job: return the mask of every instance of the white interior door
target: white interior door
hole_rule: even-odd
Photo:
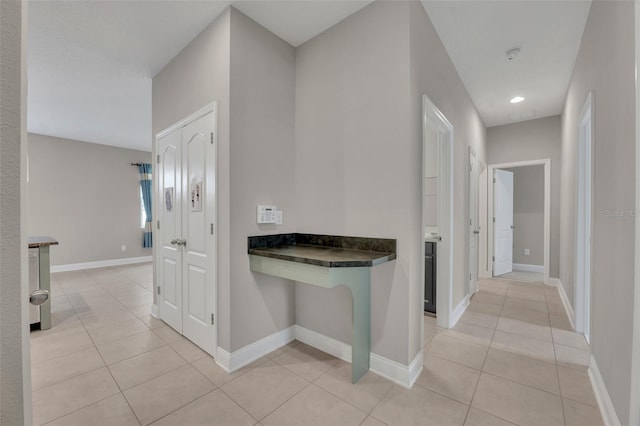
[[[157,233],[156,243],[157,247],[156,264],[158,292],[158,311],[160,318],[180,333],[182,333],[182,291],[181,287],[182,273],[182,256],[181,249],[176,242],[182,236],[182,211],[179,207],[182,203],[182,181],[181,172],[182,164],[181,133],[179,128],[157,140],[157,152],[160,158],[156,174],[158,181],[157,199],[159,200],[157,218],[161,222],[161,226]]]
[[[476,288],[476,284],[478,277],[478,240],[480,229],[478,222],[478,188],[479,168],[477,155],[469,148],[469,294],[475,293]]]
[[[495,219],[494,230],[494,276],[499,276],[513,271],[513,173],[503,170],[495,170],[494,179],[494,201],[495,205],[494,210]]]
[[[158,293],[158,309],[159,317],[177,331],[213,356],[217,345],[216,329],[214,325],[216,301],[216,248],[214,231],[216,208],[215,110],[209,109],[194,115],[157,140],[157,151],[159,158],[157,177],[158,211],[157,216],[161,224],[158,232],[156,262]]]
[[[215,183],[216,167],[214,143],[214,117],[212,112],[185,126],[182,130],[182,169],[184,201],[182,207],[183,268],[182,279],[182,313],[183,335],[213,355],[215,347],[214,309],[215,303],[215,266],[214,221],[216,208],[215,201]]]

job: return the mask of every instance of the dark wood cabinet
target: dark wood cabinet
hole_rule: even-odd
[[[424,295],[424,311],[435,314],[436,312],[436,262],[437,246],[435,242],[425,242],[425,269],[424,286],[425,290]]]

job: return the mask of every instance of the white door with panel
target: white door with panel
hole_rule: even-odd
[[[495,217],[494,232],[494,276],[499,276],[513,271],[513,173],[505,170],[495,170],[494,181],[494,213]]]
[[[160,225],[158,247],[158,305],[160,318],[211,355],[215,355],[216,337],[214,324],[216,300],[215,284],[216,274],[216,249],[214,231],[216,204],[216,189],[215,124],[215,111],[194,117],[157,140],[157,152],[159,156],[158,191]]]
[[[478,243],[480,228],[478,220],[478,213],[479,173],[479,162],[475,153],[469,148],[469,239],[469,286],[468,290],[470,294],[475,294],[478,277]]]

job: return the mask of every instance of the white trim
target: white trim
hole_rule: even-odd
[[[50,269],[52,273],[72,271],[117,266],[141,263],[152,262],[152,256],[144,256],[142,257],[127,258],[106,260],[72,264],[56,265],[51,266]]]
[[[438,191],[439,197],[437,217],[439,234],[442,239],[437,243],[436,290],[437,322],[439,326],[446,328],[451,327],[451,322],[453,290],[453,281],[454,245],[455,241],[454,230],[453,206],[454,156],[454,127],[429,98],[423,94],[422,127],[422,136],[421,140],[422,148],[421,193],[424,194],[425,167],[424,150],[428,126],[437,127],[445,136],[438,145],[438,166],[439,170],[438,183]],[[411,292],[409,306],[420,306],[419,317],[423,316],[424,285],[422,284],[419,291],[420,303],[414,303]],[[421,196],[421,224],[420,235],[425,236],[426,226],[424,222],[425,198]],[[421,273],[418,279],[421,283],[424,276],[424,262],[421,261]],[[423,321],[419,320],[420,336],[423,336]],[[412,329],[415,322],[409,321],[409,334],[413,335]],[[424,244],[421,244],[421,259],[424,259]]]
[[[351,363],[352,357],[352,349],[351,345],[345,343],[296,324],[295,327],[295,338],[299,341],[345,361]]]
[[[542,265],[520,264],[518,263],[513,263],[513,270],[516,271],[529,272],[544,273],[544,266]]]
[[[594,393],[601,413],[604,421],[605,426],[620,426],[621,424],[612,401],[607,390],[593,354],[591,355],[590,364],[588,370],[588,372]]]
[[[544,190],[544,252],[543,256],[544,260],[544,283],[549,285],[550,259],[550,232],[551,201],[550,197],[551,191],[551,159],[539,159],[537,160],[531,160],[507,163],[493,164],[488,166],[488,201],[487,205],[488,213],[487,217],[488,239],[488,259],[492,259],[494,251],[494,228],[493,224],[494,210],[494,186],[492,181],[495,169],[501,169],[512,168],[535,165],[543,165],[545,177]]]
[[[216,117],[215,128],[217,129],[217,102],[214,101],[210,103],[198,110],[179,121],[164,129],[159,132],[155,135],[156,140],[161,138],[174,131],[187,125],[211,112],[216,112]],[[216,132],[216,136],[217,136],[217,130]]]
[[[571,326],[572,330],[575,330],[575,326],[574,321],[575,314],[572,306],[567,295],[563,285],[560,279],[556,278],[551,278],[548,285],[553,286],[558,288],[559,294],[564,307]]]
[[[219,347],[217,349],[217,355],[222,355],[220,360],[216,360],[221,366],[231,372],[235,371],[245,366],[267,354],[287,344],[295,339],[296,330],[294,325],[256,341],[234,352],[230,353]]]
[[[345,343],[296,324],[259,340],[231,353],[220,347],[217,348],[215,359],[216,363],[227,372],[233,372],[247,365],[265,355],[287,344],[295,339],[299,341],[345,361],[351,363],[351,357],[352,349],[351,345]],[[422,371],[424,357],[422,349],[408,366],[373,353],[370,354],[370,371],[406,388],[412,387]]]
[[[151,312],[150,315],[155,318],[158,319],[158,309],[157,304],[152,304],[151,308]]]
[[[424,355],[421,349],[409,366],[405,366],[405,365],[373,353],[371,353],[370,360],[370,370],[375,373],[395,383],[408,389],[412,387],[422,371]]]
[[[576,210],[574,228],[574,246],[575,252],[574,267],[574,302],[576,331],[584,334],[588,343],[590,339],[590,330],[592,275],[593,234],[594,200],[594,186],[593,182],[594,170],[594,122],[593,118],[594,112],[594,97],[593,92],[589,92],[579,115],[577,154],[577,181],[575,186],[576,198]],[[585,137],[588,128],[589,138]]]
[[[227,351],[221,347],[217,347],[216,356],[214,357],[215,361],[225,372],[230,373],[233,371],[230,369],[231,359],[231,354]]]
[[[468,293],[454,309],[451,314],[450,321],[450,328],[454,327],[469,305],[471,295]]]
[[[421,373],[423,365],[423,352],[420,351],[409,366],[407,366],[374,353],[370,353],[370,371],[406,388],[411,388]],[[351,363],[351,355],[352,349],[350,345],[327,336],[308,329],[299,325],[295,325],[295,338],[301,342],[316,348],[345,361]]]

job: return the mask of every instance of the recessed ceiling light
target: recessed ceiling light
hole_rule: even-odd
[[[510,103],[515,104],[515,103],[519,103],[525,100],[525,98],[521,96],[516,96],[510,100]]]

